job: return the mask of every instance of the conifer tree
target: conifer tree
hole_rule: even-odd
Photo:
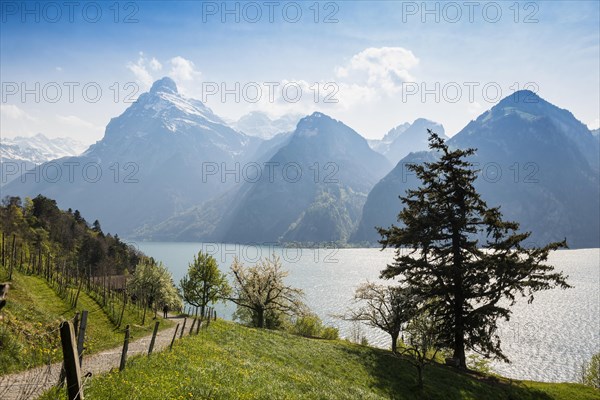
[[[388,229],[377,228],[382,237],[380,242],[384,248],[390,247],[397,248],[394,260],[381,274],[383,278],[397,278],[401,286],[410,289],[422,302],[423,309],[442,322],[440,329],[442,344],[452,350],[460,368],[466,369],[465,350],[475,351],[485,356],[505,360],[497,330],[498,318],[509,319],[511,312],[508,306],[514,304],[517,295],[526,296],[529,302],[533,301],[535,292],[555,287],[568,288],[566,277],[545,263],[551,251],[566,246],[566,241],[551,243],[543,247],[526,248],[522,245],[530,237],[530,232],[518,232],[519,223],[504,221],[499,207],[489,207],[474,188],[477,172],[466,158],[474,154],[474,149],[451,149],[438,135],[429,130],[429,148],[439,156],[438,161],[408,166],[422,182],[421,187],[409,191],[400,198],[404,206],[398,217],[401,226],[392,226]]]

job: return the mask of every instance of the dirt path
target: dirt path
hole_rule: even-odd
[[[59,379],[62,363],[56,363],[40,367],[17,373],[0,377],[0,400],[26,400],[35,399],[47,390],[56,385]],[[88,356],[84,355],[81,369],[83,375],[89,372],[94,376],[118,367],[120,362],[122,347],[107,350]],[[151,334],[139,339],[131,341],[128,348],[128,357],[147,353],[151,339]],[[176,328],[173,327],[158,331],[153,352],[159,351],[169,346]],[[169,318],[176,323],[183,322],[183,318]],[[190,328],[188,323],[186,331]]]

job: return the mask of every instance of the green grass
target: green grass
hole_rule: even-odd
[[[152,314],[147,315],[145,327],[140,325],[141,319],[130,307],[126,309],[121,327],[117,329],[107,314],[94,299],[82,291],[80,294],[77,307],[73,308],[68,301],[59,297],[44,279],[34,276],[28,276],[15,271],[8,296],[7,306],[2,310],[3,319],[0,323],[0,375],[22,370],[47,363],[63,360],[58,329],[61,321],[72,319],[77,311],[89,310],[85,346],[87,354],[122,345],[125,325],[130,324],[131,336],[135,339],[151,333],[153,327]],[[173,322],[161,320],[161,329],[171,326]]]
[[[177,341],[172,352],[166,351],[147,357],[132,358],[123,372],[114,371],[94,378],[85,387],[85,399],[129,399],[405,399],[504,399],[509,400],[600,399],[600,391],[577,384],[555,384],[509,381],[504,379],[479,377],[459,373],[449,367],[438,365],[428,366],[425,373],[425,386],[423,390],[416,389],[415,370],[407,361],[395,358],[387,351],[340,341],[309,339],[280,332],[253,329],[225,321],[216,321],[197,336],[187,337]],[[57,391],[51,391],[42,398],[53,399],[62,397]]]

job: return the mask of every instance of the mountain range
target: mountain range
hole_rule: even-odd
[[[370,148],[366,140],[351,128],[321,113],[315,113],[300,120],[293,133],[276,137],[271,141],[277,141],[278,147],[268,143],[263,147],[273,149],[252,163],[252,172],[242,176],[242,182],[239,188],[218,199],[174,217],[154,229],[140,232],[143,237],[149,236],[154,240],[195,240],[255,243],[294,242],[346,242],[354,231],[369,190],[392,166],[383,156]]]
[[[598,142],[589,130],[568,111],[554,106],[531,92],[523,91],[509,96],[471,122],[447,142],[453,148],[473,148],[478,149],[471,160],[480,171],[475,187],[490,206],[500,206],[506,219],[520,222],[522,230],[532,231],[531,244],[541,244],[566,238],[570,247],[598,247],[600,243],[600,188],[598,166]],[[435,155],[428,152],[421,152],[408,155],[372,189],[365,204],[359,226],[351,241],[360,242],[373,242],[379,239],[374,227],[387,227],[394,223],[401,206],[398,196],[419,184],[407,168],[407,164],[427,162],[434,159]]]
[[[2,171],[2,177],[0,185],[4,184],[18,176],[17,171],[13,172],[13,168],[9,168],[6,163],[11,163],[20,171],[24,171],[32,168],[37,165],[62,157],[79,155],[86,150],[87,146],[80,142],[71,138],[49,138],[41,133],[28,137],[19,136],[12,138],[2,137],[0,141],[0,168]]]
[[[203,173],[224,164],[232,165],[243,161],[256,150],[261,140],[236,131],[199,101],[181,96],[173,79],[163,78],[153,84],[149,92],[139,96],[138,100],[119,116],[112,119],[106,127],[104,137],[80,156],[62,158],[56,161],[63,167],[59,179],[53,175],[48,179],[43,179],[45,164],[40,165],[27,178],[9,183],[6,187],[7,192],[32,196],[41,193],[56,200],[61,207],[79,209],[82,214],[96,216],[109,230],[125,236],[142,226],[156,224],[179,212],[227,190],[232,184],[203,179]],[[74,172],[69,177],[69,167]]]
[[[374,227],[394,224],[401,205],[398,196],[419,184],[406,168],[407,163],[433,160],[435,155],[427,151],[427,128],[445,134],[440,124],[424,119],[400,125],[377,141],[368,141],[342,122],[318,112],[295,121],[294,115],[274,121],[264,114],[252,113],[229,125],[201,102],[181,95],[171,78],[163,78],[119,116],[109,121],[103,138],[79,156],[58,159],[65,167],[60,178],[48,179],[48,164],[41,164],[25,179],[14,180],[3,187],[3,192],[24,196],[34,196],[40,193],[56,199],[61,207],[77,209],[102,221],[104,230],[115,232],[124,237],[154,240],[258,243],[291,242],[308,243],[323,242],[375,244],[378,238]],[[490,206],[499,205],[507,218],[519,221],[523,230],[532,230],[532,240],[539,244],[566,237],[571,247],[600,247],[598,138],[569,112],[552,105],[531,92],[522,91],[505,98],[448,140],[451,147],[478,149],[473,159],[481,170],[476,186]],[[64,171],[75,167],[74,177]]]

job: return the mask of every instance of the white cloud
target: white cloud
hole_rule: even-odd
[[[149,64],[152,70],[155,71],[159,71],[162,69],[162,65],[157,59],[153,57],[150,61]]]
[[[154,80],[147,68],[147,61],[142,52],[140,52],[140,56],[136,63],[130,62],[125,66],[134,74],[137,81],[143,85],[145,89],[150,88]]]
[[[316,110],[325,112],[342,111],[347,111],[363,104],[380,100],[382,94],[391,95],[398,95],[402,87],[402,83],[416,80],[409,71],[419,64],[418,58],[409,50],[399,47],[382,47],[380,48],[368,48],[354,55],[346,65],[335,68],[335,79],[308,82],[304,80],[281,80],[275,90],[275,102],[268,101],[268,96],[264,96],[255,106],[261,110],[271,115],[279,115],[296,112],[306,114]],[[301,88],[302,94],[301,99],[297,102],[286,99],[282,89],[289,82]],[[295,92],[290,90],[292,98]]]
[[[275,118],[288,114],[309,114],[317,110],[325,110],[337,107],[338,103],[334,101],[339,99],[339,90],[336,85],[326,82],[310,82],[303,80],[286,80],[279,81],[275,87],[269,87],[264,84],[257,84],[261,88],[261,92],[260,100],[254,104],[253,108],[257,109],[266,113]],[[249,99],[244,98],[243,91],[241,101],[251,104],[255,95],[254,91],[248,93]],[[233,84],[226,87],[234,87]]]
[[[196,70],[193,62],[184,58],[180,56],[177,56],[170,59],[171,69],[169,73],[170,77],[177,81],[190,81],[195,79],[200,76],[200,72]]]
[[[35,119],[20,108],[18,106],[10,104],[0,104],[0,113],[3,117],[12,119],[17,120],[29,120],[33,121]]]
[[[136,62],[129,62],[126,66],[134,75],[137,81],[141,86],[145,90],[149,89],[154,81],[161,76],[157,73],[163,70],[163,64],[157,58],[153,57],[149,59],[145,56],[143,52],[139,52],[139,57]],[[194,85],[195,81],[201,76],[201,72],[197,70],[193,62],[181,56],[175,56],[168,61],[171,69],[165,74],[175,80],[178,86],[183,93],[190,92],[189,84]],[[187,86],[184,84],[182,88],[181,83],[188,83]]]
[[[337,78],[342,81],[349,81],[348,84],[355,84],[363,86],[368,86],[374,89],[383,91],[388,94],[394,94],[401,90],[402,82],[412,81],[416,80],[409,71],[419,64],[419,60],[411,51],[401,47],[384,47],[376,48],[370,47],[354,55],[346,66],[340,66],[335,69],[335,73]]]

